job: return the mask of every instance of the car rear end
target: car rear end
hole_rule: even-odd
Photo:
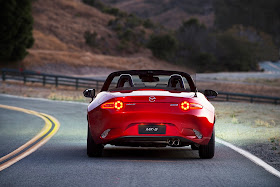
[[[214,108],[200,92],[196,97],[183,97],[182,94],[161,94],[164,92],[150,92],[144,92],[136,94],[129,94],[119,93],[114,97],[102,103],[92,110],[88,112],[89,128],[93,138],[97,144],[129,145],[144,146],[164,146],[168,145],[173,146],[182,146],[194,144],[207,145],[211,137],[214,123]]]

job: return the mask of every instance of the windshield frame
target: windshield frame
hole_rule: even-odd
[[[154,75],[165,75],[170,76],[176,74],[180,75],[183,77],[185,77],[189,85],[190,90],[191,92],[195,92],[198,90],[197,89],[194,82],[192,78],[188,73],[176,71],[156,70],[132,70],[128,71],[120,71],[114,72],[109,75],[104,83],[103,87],[102,87],[101,91],[108,91],[109,87],[115,77],[119,76],[123,74],[138,75],[149,75],[147,74]],[[131,90],[131,91],[144,89],[157,90],[172,90],[184,92],[189,92],[188,90],[184,89],[173,88],[153,87],[130,87],[132,88],[120,89],[118,88],[109,90],[110,91],[114,91]]]

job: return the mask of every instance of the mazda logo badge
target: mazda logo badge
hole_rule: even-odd
[[[157,97],[151,96],[149,98],[150,103],[151,102],[155,102],[156,98]]]

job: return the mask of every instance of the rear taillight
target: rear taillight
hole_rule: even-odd
[[[186,101],[183,101],[180,106],[181,109],[185,111],[191,109],[202,109],[203,108],[202,105],[195,103],[190,103]]]
[[[101,105],[101,108],[104,109],[114,109],[119,110],[123,108],[124,106],[123,102],[121,101],[117,101],[115,102],[108,102]]]
[[[108,102],[101,105],[102,110],[103,109],[113,109],[114,107],[114,102]]]
[[[185,101],[181,103],[181,109],[186,110],[188,110],[190,107],[188,102],[186,101]]]
[[[114,105],[115,109],[119,110],[123,108],[123,102],[119,101],[116,101]]]
[[[190,103],[190,109],[202,109],[203,108],[202,105],[195,103]]]

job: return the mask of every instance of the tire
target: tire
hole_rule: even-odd
[[[191,145],[191,149],[194,150],[199,150],[199,147],[195,145]]]
[[[213,132],[210,140],[208,144],[209,145],[200,145],[199,148],[199,154],[200,158],[205,159],[210,159],[214,157],[215,147],[215,132],[213,128]]]
[[[104,146],[101,144],[95,144],[95,143],[92,137],[88,126],[87,146],[87,153],[88,157],[101,157],[102,155],[103,150]]]

